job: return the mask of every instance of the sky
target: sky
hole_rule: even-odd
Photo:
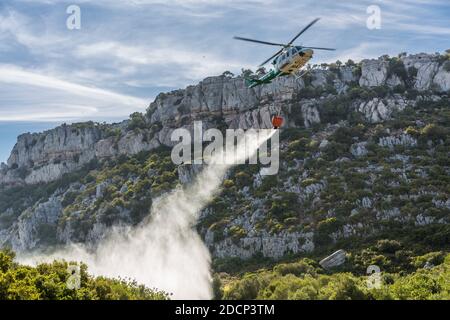
[[[112,122],[123,120],[134,111],[144,111],[157,94],[195,84],[207,76],[220,75],[226,70],[238,74],[242,68],[255,69],[258,64],[273,54],[276,48],[232,40],[235,35],[276,42],[287,42],[304,26],[318,16],[321,20],[297,40],[296,44],[337,48],[335,52],[316,52],[312,63],[330,62],[338,60],[374,58],[384,54],[395,55],[399,53],[442,52],[450,48],[450,0],[356,0],[352,1],[294,0],[30,0],[1,0],[0,5],[0,162],[6,161],[19,133],[39,132],[61,124],[88,120]],[[80,7],[80,29],[68,29],[67,20],[72,15],[66,11],[71,4]],[[380,29],[367,28],[367,21],[373,13],[369,6],[377,6],[380,10]]]

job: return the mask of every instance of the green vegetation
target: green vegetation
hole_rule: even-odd
[[[255,272],[245,273],[242,277],[236,278],[224,276],[220,279],[221,286],[220,290],[216,290],[223,299],[265,299],[316,300],[320,299],[331,300],[373,300],[377,299],[390,300],[450,300],[450,254],[443,258],[435,261],[439,264],[426,268],[418,268],[409,274],[382,272],[380,278],[381,282],[379,287],[371,287],[368,283],[368,276],[363,274],[356,274],[346,271],[332,273],[324,271],[312,259],[302,259],[295,262],[279,264],[271,269],[262,269]],[[419,257],[417,259],[425,259],[428,257]]]
[[[77,265],[76,263],[63,261],[55,261],[51,263],[43,263],[33,267],[18,264],[14,260],[14,254],[10,251],[0,251],[0,300],[166,300],[170,297],[167,293],[146,287],[138,284],[134,281],[121,279],[112,279],[104,277],[94,277],[88,274],[86,265],[82,264],[78,266],[80,271],[79,276],[80,284],[79,289],[69,289],[67,282],[71,276],[69,266]]]
[[[450,112],[445,101],[434,103],[426,100],[414,109],[408,108],[395,114],[394,119],[378,124],[360,122],[352,125],[339,127],[326,136],[329,145],[319,148],[313,133],[324,129],[289,129],[281,132],[281,164],[278,176],[263,177],[260,184],[255,184],[257,168],[239,167],[228,176],[227,186],[210,207],[213,212],[200,222],[199,230],[214,230],[214,241],[219,242],[230,235],[231,228],[238,244],[245,231],[240,225],[232,222],[236,217],[256,211],[255,203],[262,202],[264,213],[255,225],[256,230],[264,230],[274,235],[287,231],[314,232],[315,253],[285,254],[280,262],[257,255],[245,261],[236,258],[216,259],[212,265],[221,282],[220,293],[227,299],[243,298],[321,299],[443,299],[448,298],[448,273],[450,233],[448,222],[448,207],[436,205],[436,201],[447,202],[449,191],[448,161]],[[347,263],[338,270],[326,272],[316,265],[321,258],[340,248],[349,252]],[[369,290],[365,285],[367,267],[373,264],[380,266],[383,272],[384,290]],[[378,145],[380,137],[408,134],[418,140],[416,146],[395,146],[391,148]],[[367,155],[356,158],[350,153],[350,146],[357,142],[366,142]],[[298,193],[286,190],[291,186],[318,190],[301,197]],[[356,233],[341,237],[344,227],[356,227]],[[419,216],[429,216],[433,222],[418,225]],[[370,205],[362,207],[362,198],[370,199]],[[392,211],[397,212],[400,218],[385,216]],[[423,270],[427,262],[436,267]],[[337,110],[330,104],[330,115]],[[240,192],[244,187],[248,190],[245,196]],[[405,156],[405,162],[396,159]],[[252,175],[253,179],[243,178]]]
[[[448,72],[450,72],[450,61],[446,61],[444,64],[444,70]]]
[[[324,66],[331,71],[324,86],[313,87],[309,75],[304,76],[305,87],[295,99],[292,108],[300,108],[304,98],[325,97],[315,103],[322,122],[305,129],[302,112],[292,112],[290,119],[300,127],[281,130],[280,173],[273,176],[259,176],[261,165],[243,165],[233,168],[222,183],[220,192],[211,202],[196,227],[202,236],[210,232],[213,245],[226,240],[244,250],[249,237],[277,237],[297,233],[310,234],[316,248],[310,253],[285,252],[279,261],[264,257],[258,251],[249,259],[228,258],[213,260],[215,298],[232,299],[448,299],[450,225],[448,204],[450,185],[448,154],[450,150],[450,103],[447,98],[434,102],[433,92],[419,92],[411,86],[411,79],[417,76],[417,68],[406,68],[399,58],[389,58],[388,74],[400,77],[402,84],[393,88],[386,86],[367,88],[350,83],[347,91],[337,95],[332,84],[338,75],[340,62]],[[65,175],[59,181],[35,186],[20,186],[0,189],[0,227],[8,228],[25,209],[44,202],[56,194],[60,198],[63,209],[57,228],[71,227],[79,241],[83,241],[97,222],[110,226],[119,223],[137,225],[147,215],[154,199],[176,187],[178,183],[178,171],[171,161],[169,149],[161,149],[98,161],[94,160],[77,172]],[[83,272],[82,290],[75,293],[64,289],[66,262],[57,262],[32,268],[14,264],[8,252],[0,255],[0,265],[8,266],[0,275],[0,293],[9,298],[73,299],[144,298],[160,294],[127,281],[90,277]],[[416,107],[408,106],[402,111],[394,112],[392,120],[377,124],[368,123],[361,112],[355,110],[355,104],[377,98],[385,101],[396,93],[402,93],[408,100],[418,100]],[[156,108],[154,103],[145,116],[140,113],[131,114],[127,129],[143,135],[144,141],[149,141],[162,127],[161,122],[149,126],[147,121]],[[341,248],[349,252],[346,264],[336,270],[326,271],[317,265],[321,258]],[[383,287],[378,291],[366,287],[366,268],[374,263],[383,270]],[[55,244],[56,227],[43,224],[36,230],[42,243]],[[126,131],[105,125],[103,135],[117,142]],[[379,140],[385,137],[398,138],[406,136],[415,143],[397,143],[382,145]],[[209,119],[221,130],[227,126],[222,114]],[[85,130],[99,125],[94,123],[76,124],[73,130]],[[350,60],[346,63],[356,75],[361,73],[361,67]],[[357,156],[352,146],[358,143],[367,150]],[[16,167],[18,175],[25,176],[28,172]],[[298,245],[303,246],[305,239],[298,236]],[[47,275],[52,282],[45,282]],[[443,68],[449,68],[446,60]]]
[[[95,221],[99,221],[107,225],[111,225],[120,221],[135,225],[140,222],[149,212],[153,198],[174,188],[178,181],[178,172],[171,160],[169,150],[162,148],[152,152],[141,152],[131,157],[121,156],[115,159],[111,159],[101,164],[98,169],[92,171],[82,180],[85,187],[81,190],[67,192],[63,200],[64,208],[63,216],[59,223],[60,227],[64,228],[65,224],[70,222],[81,240],[90,230]],[[91,198],[89,202],[82,199]],[[126,215],[120,214],[126,211]]]
[[[390,59],[389,63],[388,74],[388,78],[392,75],[396,75],[400,80],[407,81],[408,79],[408,73],[403,62],[398,58],[394,57]]]
[[[128,130],[144,129],[146,126],[146,122],[145,118],[143,114],[139,112],[134,112],[134,113],[130,115],[130,118],[128,126]]]

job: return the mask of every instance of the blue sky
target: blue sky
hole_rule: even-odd
[[[301,37],[297,43],[305,45],[335,47],[337,52],[316,52],[313,63],[376,57],[385,54],[395,55],[401,52],[442,52],[450,47],[450,2],[446,0],[364,0],[346,1],[298,0],[294,1],[280,0],[73,0],[2,0],[0,4],[0,161],[5,161],[19,133],[29,131],[41,131],[64,122],[91,120],[104,121],[119,121],[135,111],[143,111],[159,92],[180,88],[196,83],[207,76],[220,74],[227,69],[238,74],[241,68],[253,68],[273,53],[275,48],[234,41],[232,37],[237,35],[278,42],[288,41],[299,30],[316,16],[322,18],[316,25]],[[67,6],[77,4],[81,9],[81,30],[70,30],[66,28]],[[372,4],[381,8],[381,30],[370,30],[366,27],[367,9]]]

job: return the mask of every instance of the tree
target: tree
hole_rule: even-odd
[[[252,76],[253,75],[253,71],[250,69],[241,69],[241,76],[245,78],[248,78]]]
[[[262,76],[266,74],[266,69],[263,67],[261,67],[256,70],[256,74],[259,76]]]
[[[332,277],[326,286],[322,287],[320,291],[320,298],[330,300],[364,300],[369,298],[362,289],[358,279],[351,275],[352,274],[344,273],[342,274],[337,274]]]
[[[346,63],[346,66],[353,67],[351,66],[356,66],[355,62],[353,60],[349,59],[348,60]]]
[[[221,300],[223,295],[223,291],[221,287],[222,285],[222,283],[220,278],[216,273],[213,277],[212,285],[213,293],[213,299],[217,300]]]
[[[233,73],[229,71],[226,71],[221,75],[228,78],[233,78],[234,76],[234,74]]]

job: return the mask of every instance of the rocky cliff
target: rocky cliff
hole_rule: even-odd
[[[74,242],[96,242],[110,226],[120,223],[131,224],[139,223],[148,212],[152,199],[181,183],[188,183],[199,169],[194,167],[174,167],[163,146],[171,146],[170,134],[177,127],[191,128],[193,120],[203,120],[206,127],[229,128],[270,128],[272,114],[281,113],[285,119],[282,143],[283,164],[280,175],[275,178],[262,178],[257,171],[244,169],[231,173],[222,193],[203,213],[198,228],[216,258],[232,257],[249,258],[257,254],[274,258],[317,250],[327,245],[354,238],[363,238],[385,232],[389,223],[406,224],[412,228],[429,226],[438,229],[448,226],[450,203],[448,191],[436,182],[436,177],[449,173],[448,163],[442,158],[448,151],[448,117],[450,78],[450,61],[448,55],[431,54],[403,55],[393,58],[385,56],[359,62],[335,63],[314,68],[304,78],[282,77],[270,84],[250,89],[246,88],[242,77],[221,76],[206,78],[197,85],[159,95],[150,105],[146,114],[135,113],[126,121],[116,124],[87,123],[66,125],[41,133],[20,135],[8,161],[0,167],[0,242],[19,251],[31,250],[47,245]],[[426,206],[410,207],[415,202],[426,202]],[[428,182],[433,187],[426,187],[420,180]]]
[[[174,128],[190,125],[193,120],[202,120],[212,125],[220,123],[229,128],[271,128],[271,115],[281,112],[286,120],[286,127],[309,126],[322,121],[319,110],[321,101],[335,94],[343,94],[358,86],[363,87],[413,88],[423,93],[431,90],[436,93],[444,93],[450,91],[450,72],[445,68],[450,64],[444,55],[417,54],[416,55],[402,55],[398,58],[381,57],[375,60],[363,60],[360,64],[332,65],[313,70],[303,79],[297,79],[293,77],[282,77],[270,84],[250,89],[245,86],[243,78],[222,76],[206,78],[197,85],[167,93],[160,94],[150,106],[144,120],[143,130],[139,132],[127,130],[128,121],[116,125],[84,124],[66,125],[38,134],[26,134],[19,136],[6,165],[2,165],[0,173],[0,184],[32,184],[57,180],[65,173],[76,170],[93,159],[117,156],[121,154],[132,155],[144,150],[152,150],[162,145],[171,146],[170,134]],[[408,104],[413,104],[422,97],[407,98],[404,94],[398,94],[384,99],[355,99],[353,108],[363,114],[365,118],[372,122],[378,122],[388,119],[393,111],[402,109]],[[327,88],[313,97],[310,90]]]

